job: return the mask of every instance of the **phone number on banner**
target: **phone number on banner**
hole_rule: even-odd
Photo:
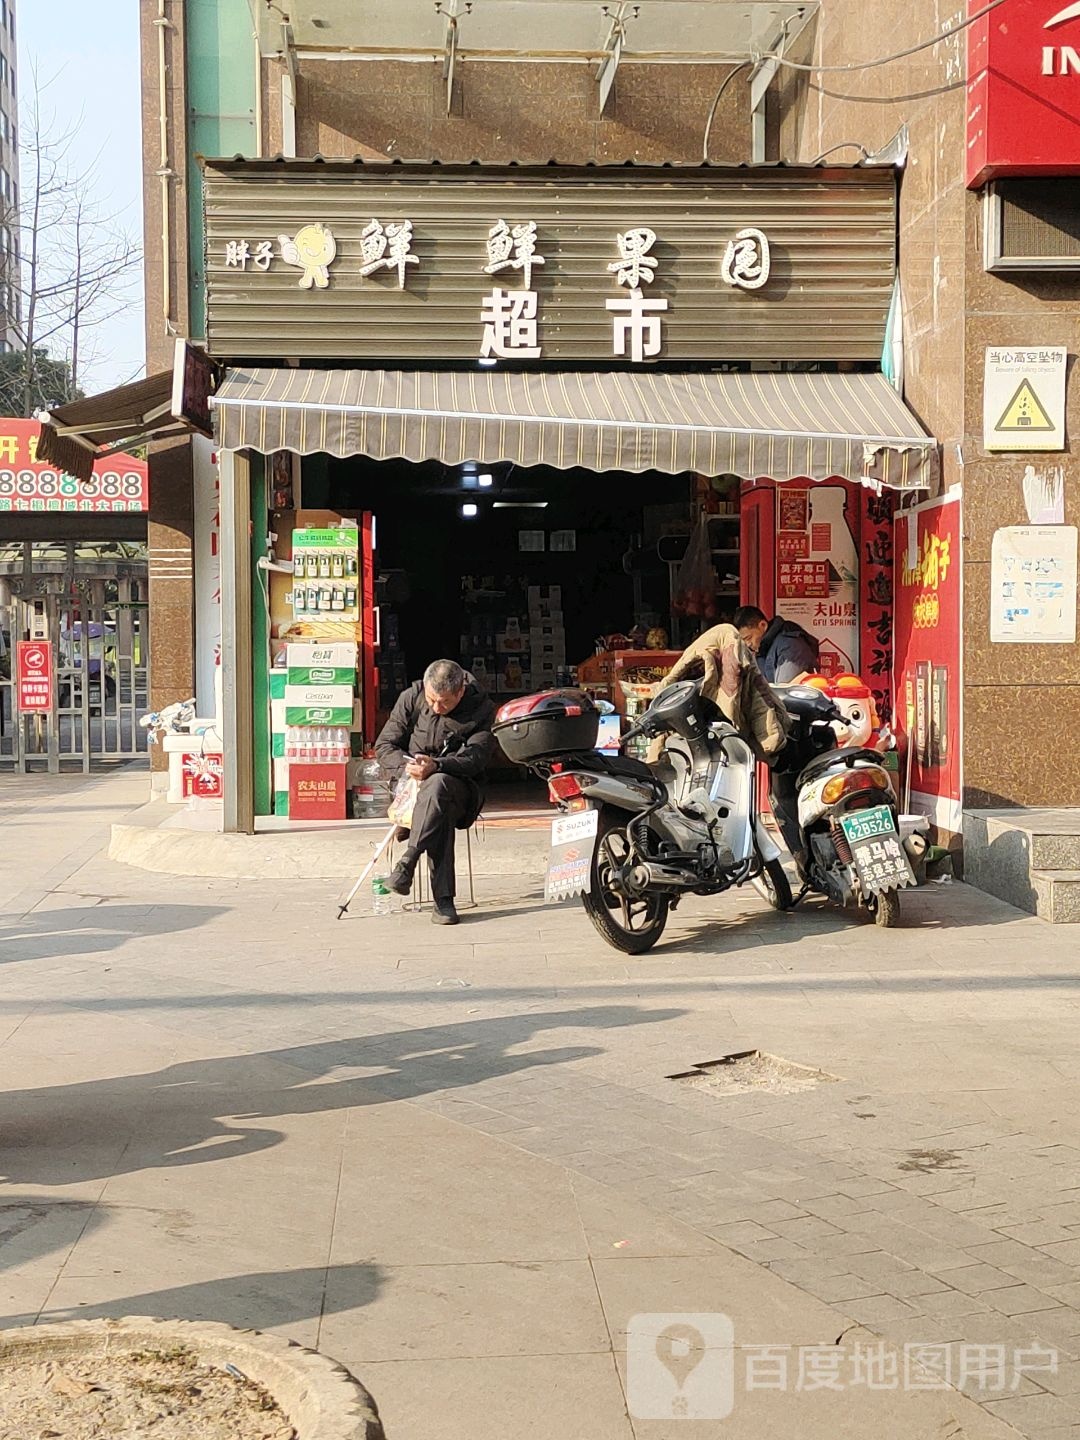
[[[127,472],[109,471],[94,474],[85,482],[63,473],[50,470],[21,470],[1,469],[0,474],[0,511],[145,511],[148,507],[148,488],[146,476],[136,471]]]

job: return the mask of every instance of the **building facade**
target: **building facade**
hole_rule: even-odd
[[[301,4],[288,22],[243,0],[143,0],[148,366],[167,365],[175,335],[205,338],[208,306],[202,175],[196,156],[294,157],[384,163],[395,158],[473,166],[745,164],[895,164],[899,177],[898,280],[881,362],[940,449],[928,497],[949,495],[958,530],[942,542],[930,517],[897,522],[883,511],[857,539],[872,569],[892,566],[892,545],[907,546],[919,625],[939,603],[956,624],[957,663],[925,662],[926,681],[892,676],[899,729],[945,729],[939,708],[950,707],[957,727],[949,740],[955,795],[941,829],[956,833],[960,808],[1080,803],[1077,777],[1049,759],[1046,747],[1023,742],[1034,714],[1049,715],[1067,738],[1080,719],[1076,639],[1012,644],[991,641],[995,534],[1034,522],[1030,495],[1063,488],[1066,520],[1072,520],[1073,442],[1050,454],[988,449],[983,442],[983,378],[987,351],[1077,351],[1079,283],[1066,269],[1004,274],[985,269],[986,199],[966,171],[968,90],[977,67],[961,17],[939,15],[933,6],[887,7],[870,43],[848,0],[807,7],[749,7],[738,29],[724,5],[643,5],[578,34],[586,7],[571,4],[499,6],[519,19],[510,38],[476,11],[404,5],[387,21],[376,7],[337,8],[329,18]],[[210,455],[174,441],[153,454],[150,538],[155,656],[155,704],[186,697],[213,622],[198,614],[196,503]],[[926,739],[922,763],[942,766],[945,744]],[[1078,383],[1070,366],[1065,412],[1072,414]],[[842,349],[833,346],[823,368],[843,367]],[[878,643],[892,651],[882,608]],[[234,347],[225,360],[254,359]]]

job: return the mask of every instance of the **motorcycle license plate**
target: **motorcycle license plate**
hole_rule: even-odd
[[[589,891],[591,886],[592,859],[598,833],[599,812],[591,808],[584,811],[558,816],[552,822],[551,850],[545,884],[545,898],[549,901],[563,900]]]
[[[853,859],[864,896],[916,884],[915,878],[902,845],[891,810],[888,806],[880,806],[842,816],[841,824],[852,851]]]

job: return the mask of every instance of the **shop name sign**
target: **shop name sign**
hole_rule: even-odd
[[[968,28],[968,77],[967,176],[969,187],[980,186],[990,179],[1011,176],[1080,173],[1080,4],[1073,0],[1062,8],[1059,0],[1009,0]]]
[[[745,171],[559,170],[375,164],[365,167],[211,161],[206,172],[208,346],[219,359],[456,359],[476,361],[601,360],[637,365],[658,360],[877,360],[880,356],[894,275],[895,178],[890,172],[789,170],[748,177]]]
[[[124,453],[118,453],[106,459],[95,461],[91,476],[84,482],[36,458],[41,425],[37,421],[17,418],[0,419],[0,513],[33,512],[90,513],[146,513],[149,503],[148,471],[146,461]]]
[[[483,297],[479,321],[482,328],[479,352],[480,358],[533,359],[541,357],[539,295],[531,286],[533,268],[547,264],[537,249],[537,223],[531,220],[511,226],[501,217],[487,232],[485,274],[491,276],[510,269],[522,272],[523,288],[511,291],[495,287]],[[613,352],[616,357],[628,357],[637,364],[662,352],[661,318],[670,303],[666,298],[646,299],[642,287],[655,279],[659,259],[652,253],[658,237],[652,229],[640,225],[615,236],[619,257],[605,267],[630,293],[604,303],[613,316]],[[320,222],[304,225],[294,237],[279,235],[277,258],[300,271],[299,289],[327,289],[339,248],[331,229]],[[420,266],[420,258],[412,252],[413,224],[409,219],[384,224],[373,218],[361,233],[361,276],[367,278],[383,268],[396,272],[399,289],[405,290],[409,266]],[[717,268],[723,285],[750,291],[764,288],[770,276],[770,243],[763,230],[747,226],[727,242]],[[275,258],[273,241],[232,240],[224,242],[224,268],[268,272]]]

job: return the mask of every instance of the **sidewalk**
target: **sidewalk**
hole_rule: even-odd
[[[538,1431],[565,1440],[691,1440],[695,1437],[1063,1437],[1080,1424],[1080,1123],[1074,1104],[1080,983],[1068,935],[957,885],[905,897],[907,928],[883,933],[822,908],[775,916],[751,892],[681,908],[662,949],[633,961],[604,947],[576,904],[552,909],[508,877],[481,884],[482,908],[449,934],[414,916],[334,918],[337,888],[169,877],[128,869],[94,852],[103,818],[139,805],[144,789],[127,775],[65,785],[50,825],[18,781],[0,780],[5,857],[0,872],[0,1072],[6,1092],[0,1143],[0,1324],[128,1312],[211,1318],[282,1332],[344,1361],[378,1400],[391,1439],[477,1440]],[[735,1410],[726,1421],[628,1418],[626,1332],[642,1313],[657,1334],[686,1314],[704,1317],[682,1371],[685,1394],[720,1393],[730,1360]],[[800,1094],[717,1095],[666,1078],[730,1053],[759,1049],[838,1078]],[[949,1362],[962,1390],[904,1388],[904,1345],[938,1346],[923,1364]],[[674,1383],[648,1344],[652,1394]],[[1057,1374],[1036,1368],[1036,1344],[1059,1351]]]

